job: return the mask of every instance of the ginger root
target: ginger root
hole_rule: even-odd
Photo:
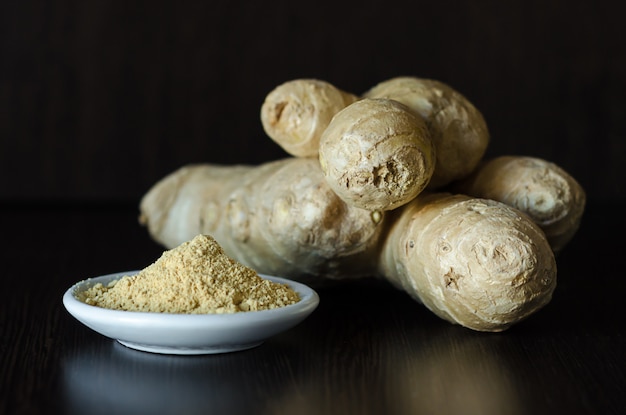
[[[435,150],[425,123],[420,117],[415,115],[404,105],[396,101],[385,99],[362,99],[346,107],[335,115],[321,137],[319,144],[319,158],[326,180],[335,193],[345,201],[354,206],[370,210],[390,210],[409,202],[425,189],[432,176],[435,166]]]
[[[522,156],[499,156],[483,162],[472,174],[454,185],[455,191],[478,197],[501,201],[526,213],[544,232],[554,252],[559,253],[576,233],[579,227],[586,203],[586,195],[581,185],[566,171],[554,163],[536,157]]]
[[[463,95],[444,83],[434,80],[411,77],[396,77],[380,83],[364,93],[360,98],[353,94],[339,89],[327,82],[315,79],[297,79],[281,84],[268,94],[261,108],[261,121],[268,136],[291,155],[298,157],[318,157],[326,179],[334,191],[347,203],[369,210],[391,210],[408,202],[425,189],[436,190],[471,173],[482,159],[489,141],[489,133],[483,115]]]
[[[556,283],[556,268],[554,256],[543,233],[526,215],[500,202],[444,193],[421,194],[407,204],[389,212],[371,211],[348,205],[338,197],[326,182],[318,161],[310,158],[289,158],[255,166],[192,165],[183,167],[157,182],[142,199],[140,205],[140,220],[155,240],[171,248],[202,233],[212,235],[228,255],[262,273],[277,275],[312,284],[324,281],[372,276],[386,279],[419,301],[443,319],[479,331],[502,331],[543,307],[550,299]]]
[[[389,223],[391,227],[379,264],[379,273],[414,297],[441,318],[478,331],[501,331],[531,315],[549,302],[556,285],[556,261],[543,232],[529,219],[517,210],[497,201],[443,193],[422,195],[393,213]]]
[[[295,79],[277,86],[266,97],[261,107],[261,120],[264,130],[269,137],[291,155],[299,157],[317,157],[320,137],[334,115],[341,110],[358,99],[357,95],[341,90],[328,82],[316,79]]]
[[[299,79],[281,84],[265,98],[260,115],[268,136],[294,157],[254,166],[202,164],[184,166],[156,183],[143,197],[140,204],[140,220],[154,240],[171,249],[199,234],[212,235],[229,256],[261,273],[281,276],[313,285],[333,281],[367,277],[384,278],[445,320],[478,331],[500,332],[535,313],[550,301],[556,286],[556,255],[578,230],[586,195],[578,183],[558,166],[536,158],[508,156],[482,161],[490,136],[483,116],[464,96],[443,82],[413,77],[397,77],[380,83],[359,97],[316,79]]]
[[[167,247],[175,247],[201,233],[212,235],[230,256],[262,273],[292,278],[307,283],[315,283],[322,276],[329,278],[342,278],[346,275],[366,275],[371,273],[373,253],[381,230],[381,215],[347,205],[327,186],[317,160],[310,158],[289,158],[254,166],[224,166],[208,164],[184,166],[157,182],[142,199],[140,205],[140,222],[146,226],[153,239]],[[342,258],[353,258],[358,256],[360,261],[346,262]]]
[[[395,77],[379,83],[364,93],[361,98],[387,98],[403,103],[426,121],[436,150],[436,166],[428,187],[431,190],[439,188],[469,175],[478,165],[485,153],[490,139],[487,125],[480,111],[463,95],[445,83],[436,80],[413,77]]]

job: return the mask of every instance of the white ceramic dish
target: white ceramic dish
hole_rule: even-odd
[[[210,354],[230,352],[247,349],[260,345],[265,340],[298,324],[315,310],[319,302],[318,294],[314,290],[303,284],[278,277],[264,275],[260,277],[273,281],[286,284],[299,293],[301,299],[298,303],[276,309],[225,314],[176,314],[120,311],[89,305],[77,299],[75,295],[99,282],[104,285],[125,275],[133,275],[139,271],[128,271],[91,278],[76,283],[66,291],[63,297],[63,304],[69,313],[88,327],[105,336],[113,339],[130,348],[149,352],[167,354]]]

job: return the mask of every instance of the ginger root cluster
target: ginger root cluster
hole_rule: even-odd
[[[227,166],[208,163],[184,166],[158,181],[143,197],[140,204],[140,220],[154,239],[170,249],[200,234],[211,234],[230,256],[261,273],[286,277],[313,285],[330,280],[344,281],[365,276],[384,278],[446,321],[479,331],[501,331],[537,312],[550,301],[556,286],[556,254],[564,248],[577,231],[585,205],[585,192],[574,178],[554,163],[528,156],[505,155],[489,160],[484,159],[490,136],[484,116],[466,97],[442,82],[414,77],[399,77],[384,81],[361,94],[344,91],[325,81],[314,79],[296,79],[283,83],[268,94],[261,108],[261,121],[267,135],[290,155],[258,166],[241,165]]]

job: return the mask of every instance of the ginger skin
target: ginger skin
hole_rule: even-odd
[[[392,99],[404,104],[426,121],[436,150],[436,167],[428,186],[430,190],[438,189],[456,180],[466,177],[475,169],[485,154],[490,138],[487,125],[481,113],[469,100],[456,90],[442,82],[434,80],[414,77],[397,77],[383,81],[364,93],[361,98],[383,98]]]
[[[269,137],[291,155],[299,157],[317,157],[320,137],[334,115],[341,110],[358,99],[357,95],[341,90],[328,82],[316,79],[295,79],[277,86],[266,97],[261,107],[260,117],[264,130]]]
[[[522,156],[499,156],[484,162],[468,177],[453,186],[454,191],[467,194],[471,196],[497,200],[519,209],[530,217],[544,232],[554,252],[559,254],[570,241],[578,230],[586,204],[586,195],[581,185],[569,174],[556,164],[536,157]]]
[[[517,210],[497,201],[443,193],[421,195],[388,217],[391,227],[379,263],[379,273],[405,291],[443,319],[479,331],[501,331],[526,318],[548,303],[556,286],[556,262],[543,233],[534,223]]]
[[[336,114],[324,132],[319,143],[319,160],[326,179],[333,191],[347,203],[368,210],[392,210],[410,201],[425,189],[432,176],[435,166],[435,149],[424,121],[403,104],[389,99],[363,99],[353,103]]]
[[[182,167],[156,183],[142,199],[140,205],[140,223],[146,226],[153,239],[167,247],[174,247],[200,233],[212,235],[228,255],[262,273],[288,277],[307,283],[315,283],[323,278],[343,278],[347,275],[366,275],[371,273],[378,235],[382,229],[380,215],[345,204],[326,184],[317,160],[312,158],[287,158],[257,166],[224,166],[207,164]],[[354,262],[344,260],[353,257]]]
[[[442,318],[477,331],[501,331],[534,313],[550,300],[556,281],[556,268],[553,254],[544,235],[527,216],[503,203],[460,195],[422,193],[410,202],[390,212],[372,212],[346,204],[335,194],[327,183],[316,159],[288,158],[256,166],[191,165],[181,168],[156,183],[140,201],[140,220],[155,240],[171,248],[202,233],[212,235],[228,255],[261,273],[281,276],[311,284],[321,284],[325,281],[374,276],[389,280]]]

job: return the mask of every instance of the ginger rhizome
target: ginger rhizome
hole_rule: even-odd
[[[392,99],[404,104],[422,117],[428,126],[436,151],[437,162],[433,176],[429,184],[429,189],[436,189],[469,175],[477,166],[485,154],[490,138],[486,122],[480,111],[463,95],[445,83],[436,80],[413,77],[397,77],[383,81],[364,93],[363,98],[383,98]]]
[[[515,209],[496,201],[442,193],[421,195],[397,211],[392,212],[389,235],[383,246],[382,258],[379,262],[379,272],[397,286],[402,288],[441,318],[480,331],[501,331],[533,314],[548,303],[556,286],[556,261],[545,236],[535,223]]]
[[[260,112],[265,133],[292,156],[254,166],[202,164],[184,166],[161,179],[145,194],[140,203],[140,220],[155,241],[172,248],[200,234],[212,235],[228,255],[259,272],[293,279],[310,284],[367,277],[384,278],[445,320],[479,331],[502,331],[533,314],[549,302],[556,287],[556,255],[576,234],[584,208],[585,194],[579,184],[561,168],[544,160],[526,157],[502,157],[483,161],[490,137],[484,117],[461,93],[439,81],[414,77],[396,77],[379,83],[360,96],[339,89],[325,81],[301,78],[279,85],[267,96]]]
[[[284,83],[278,86],[267,95],[261,107],[261,122],[267,135],[291,155],[301,157],[317,157],[319,142],[321,136],[335,114],[358,99],[357,95],[341,90],[328,82],[316,79],[295,79]]]
[[[396,101],[384,99],[364,99],[355,102],[342,110],[335,115],[320,139],[319,158],[326,180],[335,193],[349,204],[368,210],[390,210],[409,202],[425,189],[433,174],[435,166],[435,150],[425,123],[420,117],[415,115],[404,105]]]
[[[213,235],[228,255],[262,273],[282,276],[312,284],[331,279],[347,279],[369,276],[385,278],[425,305],[441,318],[478,331],[500,331],[527,317],[549,301],[556,283],[556,269],[554,256],[543,233],[526,215],[500,202],[447,194],[421,194],[409,203],[389,212],[370,211],[347,204],[335,194],[325,180],[317,159],[288,158],[256,166],[189,165],[174,172],[154,185],[140,202],[141,220],[155,240],[167,246],[174,246],[200,233]]]
[[[381,230],[382,214],[361,209],[345,204],[326,183],[317,160],[309,158],[288,158],[255,166],[225,166],[206,164],[184,166],[156,183],[143,198],[140,205],[140,219],[155,240],[167,247],[176,246],[198,233],[211,234],[230,256],[262,273],[292,278],[307,283],[314,283],[323,275],[329,278],[343,278],[348,275],[370,275],[373,265],[371,261]],[[360,261],[343,261],[360,254]]]
[[[546,235],[554,252],[560,252],[573,237],[579,228],[586,202],[586,194],[581,185],[568,173],[556,164],[537,157],[521,156],[499,156],[483,162],[471,175],[453,186],[456,191],[473,196],[501,201],[522,211],[531,217],[533,221],[539,225]]]

